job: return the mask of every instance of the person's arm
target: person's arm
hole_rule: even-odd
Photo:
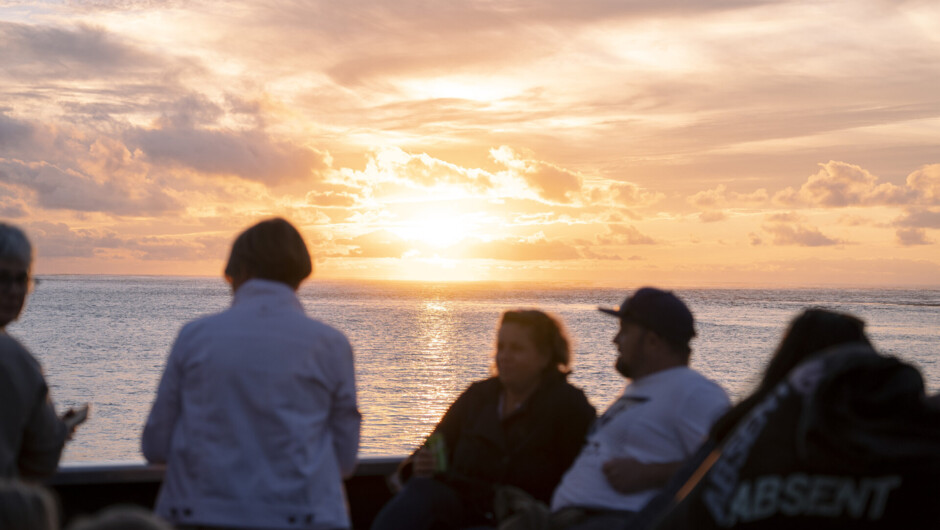
[[[50,476],[55,473],[68,433],[66,425],[57,416],[49,396],[47,387],[43,381],[38,390],[36,397],[33,401],[34,405],[27,422],[21,449],[17,463],[20,476],[25,479],[38,479]]]
[[[156,397],[144,427],[141,442],[142,451],[147,461],[153,463],[165,463],[169,453],[172,437],[181,409],[181,390],[180,386],[182,376],[179,358],[186,342],[183,336],[187,328],[184,327],[172,348],[157,391]]]
[[[337,458],[341,472],[344,478],[350,477],[355,470],[360,440],[361,416],[357,406],[354,364],[352,348],[348,341],[343,337],[334,346],[340,349],[341,353],[338,357],[338,383],[334,390],[330,418],[330,427],[332,436],[334,452]]]
[[[695,389],[691,389],[674,411],[673,418],[676,433],[683,447],[684,459],[668,462],[643,463],[631,458],[612,459],[604,464],[603,471],[608,481],[614,489],[622,493],[633,493],[644,490],[662,488],[677,471],[682,468],[686,458],[694,453],[706,439],[712,424],[731,407],[727,397],[720,387],[710,385]]]
[[[683,461],[663,463],[643,463],[631,458],[617,458],[604,462],[603,471],[610,485],[617,491],[623,494],[629,494],[651,489],[657,489],[663,487],[673,475],[677,471],[682,467]]]
[[[431,434],[438,433],[444,436],[447,462],[451,461],[465,419],[466,411],[470,404],[470,399],[468,395],[471,389],[467,388],[448,409]],[[399,468],[397,475],[399,482],[403,483],[412,477],[430,477],[438,471],[435,459],[430,450],[422,446],[405,460]]]

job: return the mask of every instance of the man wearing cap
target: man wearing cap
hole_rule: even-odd
[[[689,342],[695,335],[693,316],[685,304],[671,292],[645,286],[638,290],[617,309],[598,308],[620,319],[620,328],[613,340],[619,353],[615,367],[623,376],[631,380],[621,395],[595,423],[578,457],[554,492],[551,507],[554,521],[566,527],[581,530],[622,526],[654,496],[687,457],[693,454],[705,437],[713,422],[730,407],[729,400],[722,388],[688,367],[690,352]]]

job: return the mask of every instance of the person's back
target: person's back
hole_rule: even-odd
[[[141,443],[147,460],[169,464],[157,503],[157,513],[178,524],[268,528],[340,528],[349,526],[342,481],[355,467],[360,418],[356,405],[352,348],[341,332],[306,316],[291,284],[254,277],[238,281],[232,307],[218,314],[199,319],[184,326],[172,350]]]
[[[925,528],[940,528],[940,506],[936,501],[937,483],[940,479],[940,411],[928,406],[918,370],[893,358],[880,356],[868,345],[858,343],[838,347],[803,363],[753,407],[680,492],[677,505],[654,526],[658,530],[696,528]]]

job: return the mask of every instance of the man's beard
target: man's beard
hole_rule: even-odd
[[[627,378],[632,378],[632,373],[631,368],[622,353],[617,359],[615,365],[616,370],[622,375]]]

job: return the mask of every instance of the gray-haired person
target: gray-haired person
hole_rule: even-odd
[[[273,219],[254,225],[235,239],[225,273],[235,295],[230,309],[185,324],[172,348],[142,438],[142,451],[149,462],[167,462],[167,472],[156,503],[156,513],[181,528],[350,528],[342,480],[353,473],[356,463],[361,418],[357,406],[352,347],[342,332],[307,316],[295,290],[312,273],[312,262],[299,232],[284,219]]]
[[[17,227],[0,222],[0,478],[38,479],[53,474],[56,470],[62,449],[69,434],[87,415],[87,407],[79,411],[69,411],[61,420],[56,414],[39,363],[21,344],[6,333],[6,326],[18,318],[24,306],[31,285],[32,247],[26,235]]]

